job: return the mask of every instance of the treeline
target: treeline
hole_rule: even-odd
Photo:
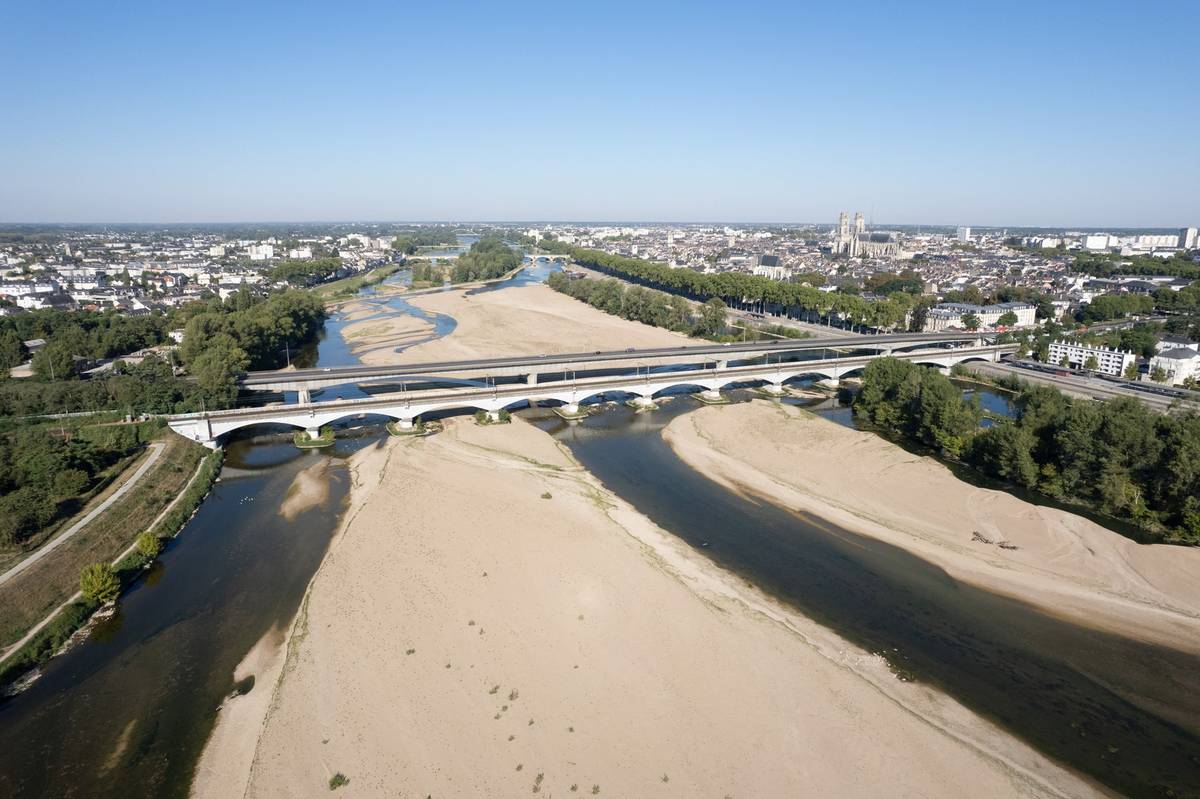
[[[1073,271],[1104,278],[1119,274],[1130,275],[1165,275],[1190,278],[1200,278],[1200,264],[1183,254],[1176,254],[1168,258],[1161,258],[1148,255],[1122,256],[1109,253],[1081,253],[1076,255],[1072,267]]]
[[[340,257],[327,257],[303,261],[282,261],[271,269],[268,273],[268,279],[274,282],[286,282],[291,286],[308,287],[323,283],[341,276],[344,268]]]
[[[872,301],[856,295],[837,292],[824,292],[811,285],[783,282],[741,272],[707,274],[688,269],[673,269],[667,265],[572,246],[550,239],[538,243],[543,249],[568,255],[578,263],[638,284],[699,301],[716,298],[733,307],[758,309],[763,312],[780,314],[800,312],[826,317],[834,314],[857,325],[868,325],[880,329],[894,329],[903,324],[917,304],[917,299],[905,291],[895,291],[885,299]]]
[[[457,236],[453,228],[440,227],[425,227],[397,234],[393,240],[392,249],[407,254],[414,254],[419,247],[442,246],[452,246],[458,243]]]
[[[975,286],[968,286],[962,289],[945,292],[942,296],[942,301],[987,305],[1008,302],[1026,302],[1036,306],[1036,317],[1040,319],[1051,319],[1056,315],[1051,295],[1029,287],[1006,285],[991,293],[985,293]]]
[[[975,400],[965,400],[949,379],[934,370],[891,358],[874,360],[864,371],[862,389],[854,403],[855,414],[882,429],[940,449],[948,457],[960,459],[984,474],[1061,500],[1081,502],[1136,525],[1158,539],[1200,543],[1200,415],[1163,415],[1154,413],[1131,397],[1101,403],[1071,400],[1051,387],[1023,385],[1016,398],[1017,418],[982,429],[978,426],[981,413]]]
[[[499,237],[487,236],[474,243],[468,252],[458,257],[450,273],[452,282],[459,283],[497,278],[517,268],[522,263],[523,257],[520,253],[507,246]]]
[[[171,328],[170,318],[161,312],[142,316],[126,316],[114,311],[99,312],[84,311],[74,312],[46,309],[0,317],[0,377],[28,358],[28,352],[22,342],[39,338],[47,341],[46,347],[35,356],[32,364],[35,376],[45,379],[69,377],[75,370],[74,358],[103,359],[164,343]]]
[[[580,300],[602,311],[631,320],[689,335],[713,338],[725,333],[726,305],[717,298],[710,299],[701,309],[699,314],[693,313],[691,303],[679,296],[668,295],[638,286],[627,286],[614,279],[593,280],[583,279],[573,280],[560,271],[549,275],[547,284],[550,288]]]
[[[17,380],[0,381],[0,417],[17,417],[108,410],[128,411],[136,414],[183,413],[219,407],[224,395],[214,395],[204,390],[198,383],[175,376],[173,367],[164,360],[150,355],[137,365],[118,363],[110,375],[83,380],[76,379],[51,381]]]
[[[1155,306],[1155,301],[1151,296],[1143,294],[1123,293],[1125,294],[1104,294],[1095,297],[1080,310],[1078,317],[1081,322],[1088,323],[1121,319],[1131,315],[1143,315],[1153,313]]]
[[[152,423],[130,425],[80,426],[55,423],[20,426],[0,435],[0,548],[20,547],[38,532],[59,520],[77,513],[91,492],[101,487],[105,471],[124,458],[138,451],[159,428]]]
[[[313,338],[323,325],[325,314],[323,301],[313,293],[291,289],[261,297],[244,290],[230,296],[226,301],[214,300],[195,309],[187,322],[180,354],[189,372],[201,387],[220,404],[230,404],[236,396],[236,377],[248,369],[271,369],[284,365],[288,350],[299,346]]]

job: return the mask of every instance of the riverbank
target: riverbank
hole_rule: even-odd
[[[484,427],[453,419],[443,434],[425,439],[397,439],[354,456],[351,506],[292,627],[285,657],[258,656],[278,665],[279,679],[269,684],[267,668],[248,695],[228,700],[194,783],[194,796],[299,796],[323,792],[334,772],[348,777],[347,795],[409,794],[447,796],[590,793],[613,796],[759,796],[912,794],[927,795],[1092,795],[1094,790],[936,691],[895,678],[882,658],[857,649],[723,572],[608,492],[547,435],[523,422]]]
[[[1200,653],[1200,550],[1138,543],[1067,511],[1029,503],[1010,494],[965,483],[934,458],[917,456],[874,434],[846,428],[794,407],[758,401],[721,408],[705,408],[672,421],[663,435],[682,460],[730,488],[799,511],[811,513],[838,526],[897,545],[945,569],[952,577],[1023,601],[1081,625],[1188,652]]]

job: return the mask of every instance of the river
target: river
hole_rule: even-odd
[[[569,425],[543,409],[521,413],[560,439],[609,489],[726,569],[731,569],[849,640],[888,659],[899,676],[936,686],[1061,762],[1121,792],[1136,795],[1200,795],[1200,752],[1195,731],[1166,721],[1157,705],[1200,688],[1197,658],[1067,624],[1018,602],[965,585],[904,551],[727,491],[683,464],[660,438],[661,427],[697,403],[681,397],[646,415],[619,406]],[[339,440],[331,450],[302,452],[275,440],[240,440],[230,445],[221,480],[149,577],[122,598],[120,614],[62,657],[52,660],[31,689],[0,707],[0,796],[131,797],[183,796],[220,702],[234,690],[233,670],[259,638],[286,625],[326,550],[348,491],[346,455],[383,440],[376,427]],[[277,509],[299,470],[324,462],[331,488],[326,501],[288,522]],[[354,363],[334,316],[317,348],[317,365]],[[542,265],[506,282],[475,291],[493,291],[542,279],[553,267]],[[420,312],[402,297],[376,296],[380,314]],[[1004,396],[974,386],[986,408],[999,415],[1012,413]],[[847,410],[828,400],[813,409],[843,424],[854,424]],[[434,323],[433,337],[454,328],[449,317]]]

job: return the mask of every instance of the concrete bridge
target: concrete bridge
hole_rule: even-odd
[[[777,357],[784,353],[811,353],[828,350],[858,350],[886,354],[933,346],[982,345],[979,333],[961,332],[907,333],[854,337],[822,337],[722,344],[706,344],[675,347],[604,351],[380,366],[351,366],[282,371],[249,372],[240,379],[239,386],[247,390],[300,392],[302,402],[307,402],[312,391],[339,385],[396,382],[401,379],[426,378],[487,379],[519,377],[530,383],[537,383],[540,375],[550,373],[582,373],[606,370],[672,366],[713,362],[723,366],[732,361]]]
[[[322,426],[350,417],[367,414],[391,417],[402,427],[410,426],[419,415],[455,410],[482,410],[489,413],[538,402],[559,402],[567,414],[579,413],[579,405],[609,394],[633,395],[641,405],[652,406],[654,396],[671,389],[693,387],[701,389],[702,399],[720,400],[720,390],[732,384],[761,384],[768,393],[782,394],[784,382],[805,376],[834,382],[858,372],[881,353],[862,355],[839,356],[803,361],[785,361],[721,367],[717,362],[697,368],[689,366],[670,371],[639,370],[631,374],[487,387],[469,386],[400,392],[370,398],[177,415],[168,418],[170,427],[179,434],[215,449],[221,437],[243,428],[265,424],[286,425],[306,430],[311,437],[317,437]],[[894,357],[947,370],[955,364],[971,361],[995,361],[1015,351],[1017,345],[1007,344],[894,353]]]

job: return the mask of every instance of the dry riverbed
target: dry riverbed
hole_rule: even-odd
[[[265,668],[251,694],[229,700],[194,785],[196,796],[310,796],[322,793],[335,772],[349,777],[345,796],[511,796],[529,792],[621,796],[850,796],[1071,795],[1091,795],[1092,789],[933,689],[895,679],[882,659],[857,649],[724,573],[606,491],[546,434],[522,422],[482,428],[457,419],[438,437],[400,440],[355,455],[352,505],[295,621],[283,658],[262,657]]]

